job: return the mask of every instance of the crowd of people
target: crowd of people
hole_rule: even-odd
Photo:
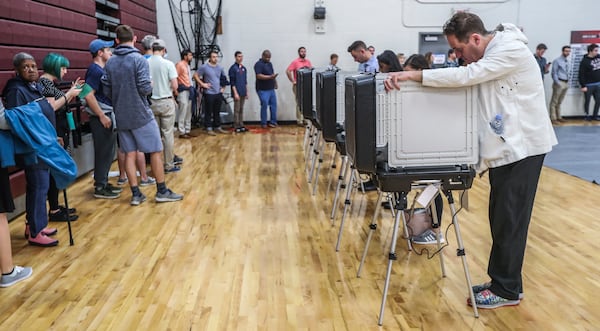
[[[184,160],[174,153],[175,133],[179,139],[193,138],[191,119],[199,87],[202,93],[205,133],[210,136],[228,132],[221,126],[220,111],[224,91],[229,85],[234,102],[234,132],[241,133],[248,131],[244,124],[244,105],[249,95],[247,71],[240,51],[234,52],[235,61],[227,72],[219,63],[219,55],[215,50],[195,72],[191,69],[192,51],[183,49],[180,61],[175,64],[164,58],[168,48],[165,41],[149,35],[141,39],[145,55],[133,46],[137,39],[130,26],[122,25],[116,28],[116,43],[99,39],[90,41],[89,50],[93,58],[84,79],[77,79],[65,93],[55,85],[67,72],[69,61],[61,54],[49,53],[43,61],[43,74],[39,76],[36,59],[26,53],[18,53],[12,58],[16,76],[8,82],[2,94],[5,104],[0,107],[0,130],[10,130],[12,125],[5,118],[5,110],[36,103],[44,117],[52,125],[57,143],[68,146],[68,105],[76,96],[84,100],[94,144],[94,198],[118,199],[123,191],[122,184],[129,183],[132,207],[148,200],[140,186],[156,185],[155,202],[173,202],[182,200],[184,195],[173,192],[166,184],[165,174],[179,172]],[[557,142],[550,124],[540,120],[542,114],[548,114],[544,95],[543,78],[552,65],[553,93],[549,112],[553,122],[562,120],[560,108],[571,75],[569,62],[570,46],[563,47],[561,56],[551,64],[543,57],[547,45],[539,44],[533,57],[526,44],[527,39],[515,25],[503,24],[490,33],[475,14],[457,12],[443,28],[450,46],[442,69],[432,70],[433,54],[404,56],[387,49],[376,56],[375,48],[357,39],[346,50],[358,64],[357,71],[389,73],[386,88],[400,88],[398,81],[412,80],[435,87],[478,86],[480,96],[481,158],[478,170],[488,171],[491,188],[489,214],[493,242],[488,268],[490,281],[474,287],[476,305],[484,309],[518,304],[523,297],[522,268],[528,227],[543,159]],[[76,209],[59,206],[57,181],[46,161],[34,163],[22,162],[27,181],[25,235],[29,244],[45,247],[55,246],[57,229],[48,227],[48,221],[77,220]],[[15,266],[12,260],[8,224],[6,213],[14,210],[3,148],[0,158],[0,265],[2,273],[0,287],[7,287],[31,276],[32,268]],[[257,94],[260,101],[260,125],[264,128],[277,128],[277,75],[274,71],[269,50],[264,50],[254,66]],[[600,58],[597,44],[591,44],[580,65],[579,82],[585,97],[585,118],[597,120],[600,97]],[[285,70],[295,95],[297,69],[312,66],[305,47],[298,47],[298,55]],[[109,183],[108,175],[116,152],[120,174],[116,186]],[[503,114],[505,131],[484,130],[499,113]],[[338,70],[338,54],[331,54],[328,70]],[[588,109],[592,95],[596,102],[591,117]],[[298,125],[305,125],[297,106],[296,119]],[[146,155],[149,160],[153,178],[146,173]],[[494,87],[499,83],[507,86],[504,94]]]

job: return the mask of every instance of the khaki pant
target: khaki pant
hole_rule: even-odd
[[[551,99],[549,110],[551,120],[558,120],[562,118],[560,108],[561,104],[563,101],[565,96],[568,89],[568,83],[560,80],[558,84],[554,82],[552,86],[553,92]]]
[[[191,129],[192,108],[192,100],[190,100],[190,90],[184,90],[179,93],[177,99],[179,104],[177,116],[178,130],[181,135],[185,134],[190,133]]]
[[[292,87],[294,98],[296,105],[296,112],[297,122],[298,124],[302,124],[304,119],[303,114],[300,110],[300,107],[298,103],[297,97],[296,84],[293,84]]]
[[[234,100],[234,128],[238,128],[242,127],[244,123],[243,116],[243,110],[246,99],[246,97],[244,96],[240,96],[239,100]]]
[[[174,157],[174,129],[176,110],[176,105],[173,98],[167,98],[169,99],[152,100],[151,108],[153,112],[156,121],[159,127],[163,141],[164,161],[164,169],[172,169],[174,165],[173,161]]]

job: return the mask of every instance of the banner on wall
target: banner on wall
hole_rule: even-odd
[[[569,87],[574,88],[580,88],[578,79],[579,73],[579,66],[583,57],[587,54],[587,45],[594,43],[600,44],[600,30],[589,30],[585,31],[571,31],[571,75],[569,78]]]

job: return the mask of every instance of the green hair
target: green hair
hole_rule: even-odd
[[[68,68],[70,64],[67,58],[62,55],[55,53],[48,53],[43,60],[43,64],[42,64],[44,72],[48,73],[60,79],[61,68],[64,67]]]

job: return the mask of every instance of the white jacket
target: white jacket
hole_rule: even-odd
[[[478,132],[479,136],[479,162],[476,170],[481,172],[487,169],[506,165],[531,156],[548,153],[558,143],[547,111],[543,84],[539,74],[539,66],[526,45],[528,41],[525,35],[513,24],[502,24],[504,31],[496,31],[494,36],[487,46],[481,59],[464,67],[435,69],[423,71],[423,85],[435,87],[451,87],[476,85],[479,104]],[[498,135],[490,125],[498,113],[502,116],[504,132]]]

